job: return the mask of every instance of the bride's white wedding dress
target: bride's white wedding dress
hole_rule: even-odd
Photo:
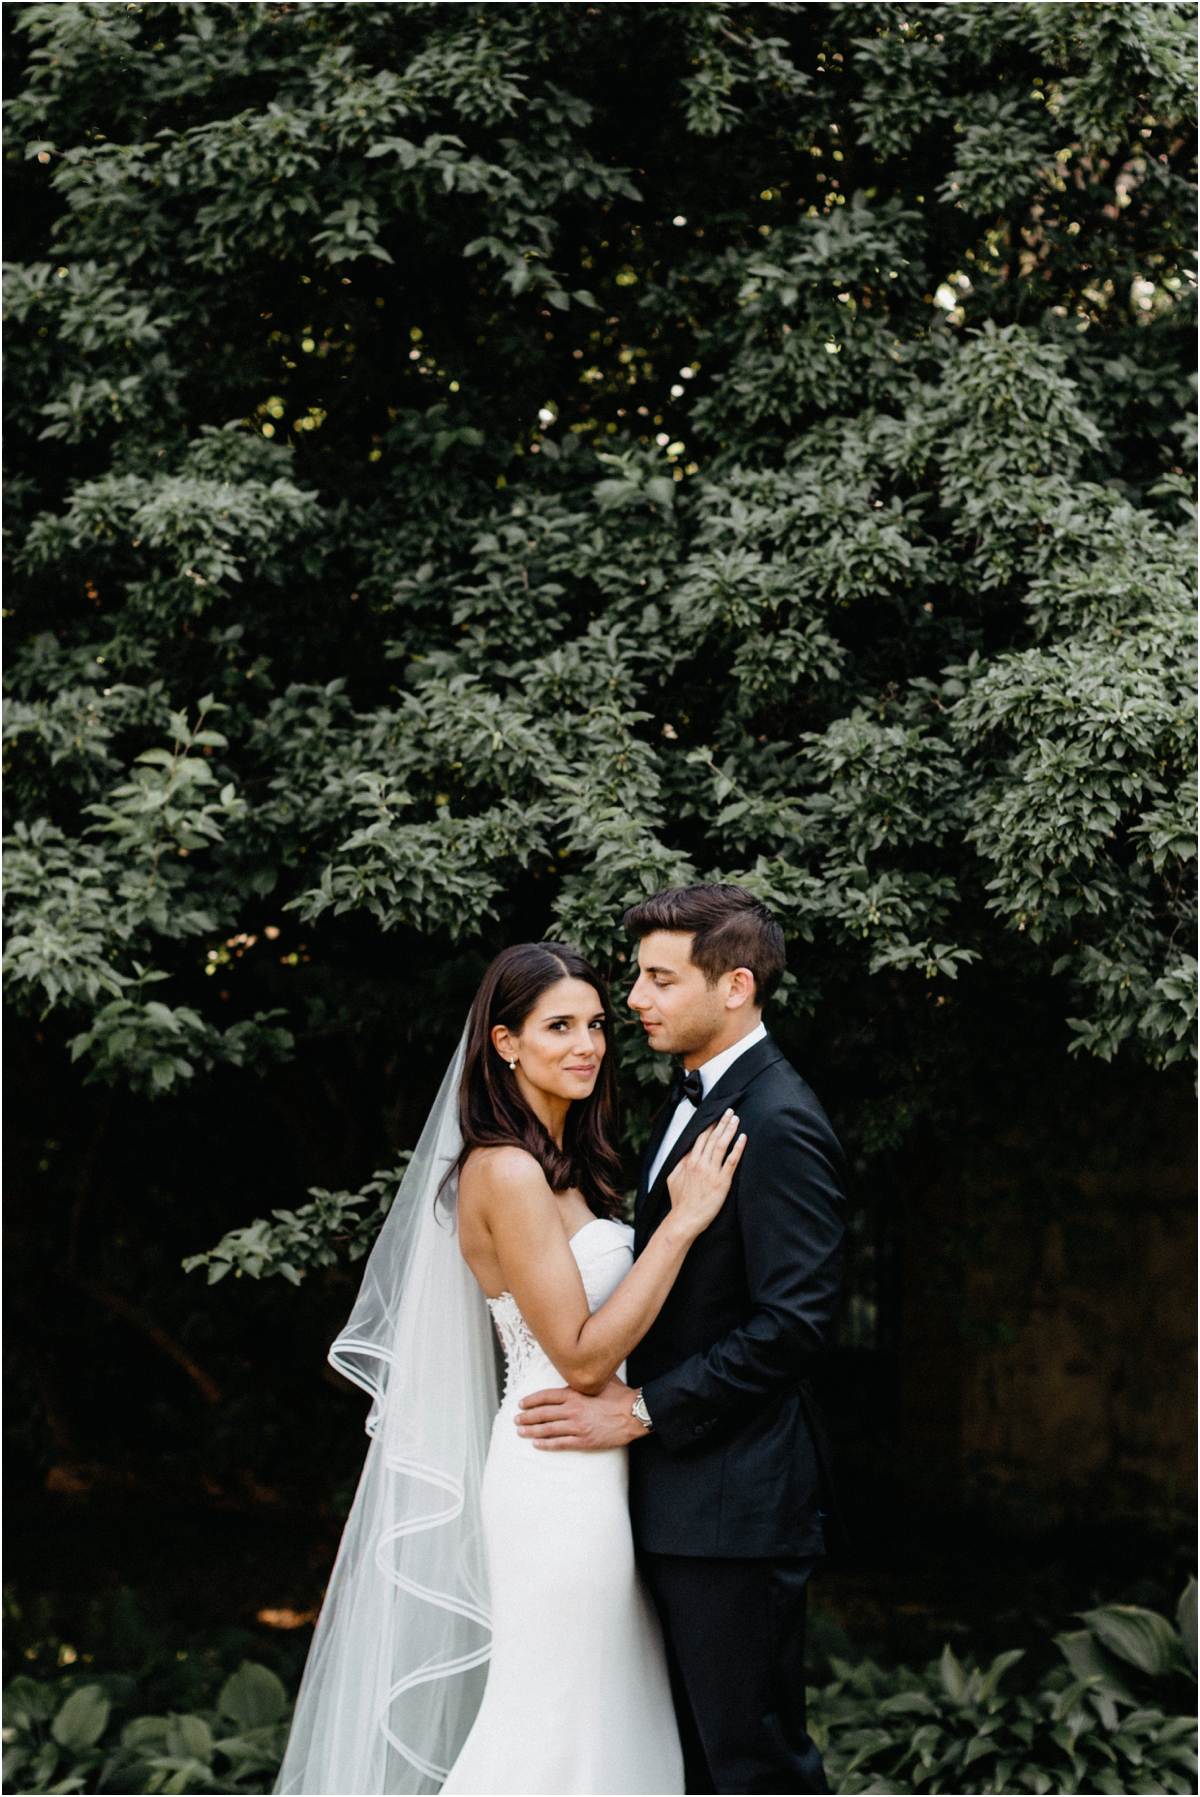
[[[684,1791],[681,1756],[658,1622],[636,1574],[627,1504],[627,1451],[545,1452],[519,1436],[513,1420],[520,1397],[564,1382],[530,1334],[510,1296],[488,1305],[458,1246],[456,1165],[462,1146],[457,1107],[467,1038],[465,1031],[367,1264],[355,1307],[328,1354],[338,1372],[370,1393],[369,1448],[308,1657],[276,1792],[331,1797],[489,1797],[493,1794],[664,1794]],[[606,1301],[632,1266],[632,1230],[598,1218],[576,1234],[571,1245],[592,1311]],[[506,1348],[509,1379],[501,1403],[494,1350],[496,1327]]]
[[[482,1706],[442,1789],[446,1797],[491,1797],[495,1794],[664,1794],[684,1791],[682,1759],[658,1621],[636,1571],[627,1500],[627,1449],[588,1452],[540,1450],[518,1434],[514,1420],[520,1397],[564,1382],[531,1334],[510,1293],[488,1302],[507,1357],[507,1382],[491,1438],[482,1485],[482,1512],[492,1607],[492,1648]],[[592,1313],[610,1297],[633,1264],[633,1230],[612,1220],[596,1219],[570,1240]]]

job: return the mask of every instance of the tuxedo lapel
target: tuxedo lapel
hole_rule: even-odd
[[[651,1190],[645,1190],[646,1179],[665,1130],[657,1131],[644,1160],[635,1224],[635,1252],[639,1251],[656,1227],[669,1201],[666,1179],[703,1131],[720,1117],[727,1108],[735,1108],[752,1080],[767,1066],[782,1056],[771,1038],[767,1036],[735,1061],[700,1104],[666,1157]]]
[[[649,1174],[676,1108],[676,1103],[672,1103],[669,1091],[654,1120],[650,1137],[643,1155],[635,1204],[635,1217],[640,1214],[647,1196]]]
[[[703,1100],[667,1155],[651,1189],[647,1193],[637,1213],[635,1232],[635,1254],[657,1227],[669,1204],[668,1176],[705,1128],[719,1117],[727,1106],[728,1099],[715,1090]]]

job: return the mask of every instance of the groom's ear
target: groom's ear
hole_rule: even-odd
[[[753,971],[743,966],[731,971],[726,977],[730,982],[725,1002],[728,1009],[740,1009],[748,1004],[752,1006],[757,1003],[757,982]]]

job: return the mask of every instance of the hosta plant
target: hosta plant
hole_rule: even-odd
[[[959,1660],[949,1647],[922,1671],[832,1659],[833,1681],[810,1693],[809,1725],[823,1752],[833,1791],[841,1793],[1159,1793],[1196,1791],[1196,1727],[1194,1717],[1176,1714],[1151,1692],[1172,1677],[1195,1680],[1196,1585],[1191,1580],[1177,1611],[1178,1629],[1152,1610],[1114,1604],[1083,1613],[1084,1629],[1055,1637],[1064,1662],[1049,1671],[1031,1688],[1022,1689],[1015,1673],[1025,1650],[999,1653],[985,1669]]]
[[[222,1686],[214,1709],[187,1714],[139,1715],[121,1724],[119,1714],[132,1681],[119,1675],[79,1684],[67,1679],[56,1686],[25,1677],[14,1679],[4,1693],[4,1786],[7,1791],[36,1792],[106,1791],[115,1793],[260,1792],[271,1790],[285,1744],[291,1705],[282,1682],[269,1668],[247,1660]]]

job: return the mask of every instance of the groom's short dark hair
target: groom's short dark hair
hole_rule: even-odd
[[[761,1006],[778,990],[786,965],[783,930],[767,906],[743,888],[718,883],[666,890],[625,912],[624,928],[639,939],[656,930],[692,933],[691,961],[701,969],[710,987],[725,972],[744,966],[754,973],[757,1003]]]

